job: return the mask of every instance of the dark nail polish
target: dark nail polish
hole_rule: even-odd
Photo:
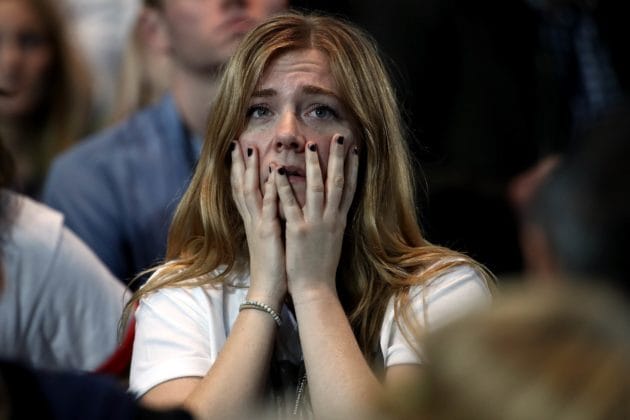
[[[231,142],[229,147],[229,151],[231,152],[235,150],[236,144],[235,142]]]
[[[344,137],[342,136],[341,136],[337,139],[337,143],[340,145],[343,145],[344,141]]]
[[[358,145],[357,147],[356,145],[353,149],[354,154],[357,155],[358,155],[359,151]]]
[[[279,169],[278,167],[278,174],[281,175],[285,175],[286,173],[286,171],[284,167],[280,167]]]
[[[317,148],[316,144],[312,143],[311,145],[310,143],[308,147],[310,151],[314,152],[318,149]]]
[[[247,155],[248,157],[252,156],[253,152],[253,149],[252,148],[248,148],[247,151]]]
[[[273,172],[272,171],[272,167],[270,165],[269,167],[268,170],[269,168],[269,173]]]

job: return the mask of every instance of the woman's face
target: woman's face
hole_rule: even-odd
[[[0,116],[7,118],[16,118],[24,116],[34,111],[41,103],[47,82],[46,77],[52,61],[52,49],[45,33],[44,24],[27,0],[0,0]]]
[[[352,150],[357,141],[355,126],[350,112],[343,104],[330,70],[327,57],[320,51],[315,49],[288,51],[271,61],[256,88],[249,102],[245,128],[239,139],[243,154],[247,157],[247,148],[254,148],[258,149],[261,191],[269,175],[269,168],[285,167],[296,198],[302,207],[305,203],[305,148],[312,143],[317,147],[322,175],[326,176],[330,146],[333,137],[343,136],[346,153]]]

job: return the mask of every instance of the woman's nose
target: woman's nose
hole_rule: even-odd
[[[283,112],[277,122],[274,143],[275,147],[278,151],[285,150],[293,150],[297,152],[303,152],[305,146],[306,140],[301,132],[300,123],[294,112]]]

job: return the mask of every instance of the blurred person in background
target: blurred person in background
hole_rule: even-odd
[[[117,277],[128,283],[138,272],[155,264],[164,257],[167,233],[175,206],[187,186],[198,158],[209,112],[216,92],[221,69],[243,37],[255,24],[286,7],[286,0],[251,0],[246,2],[231,0],[145,0],[147,17],[155,26],[151,32],[152,44],[169,55],[172,73],[170,89],[156,104],[140,110],[114,127],[90,137],[84,142],[56,159],[47,178],[43,197],[45,202],[65,215],[68,226],[91,247]]]
[[[170,55],[161,47],[163,41],[162,36],[158,33],[160,29],[156,14],[152,12],[151,7],[144,5],[137,16],[131,31],[127,38],[122,57],[120,72],[116,88],[116,96],[108,120],[118,122],[127,118],[136,111],[146,107],[158,101],[168,89],[171,79],[172,67]]]
[[[93,113],[95,120],[95,126],[101,127],[109,122],[109,118],[115,108],[116,96],[119,88],[121,67],[124,61],[124,57],[127,40],[133,31],[134,22],[141,8],[141,0],[56,0],[59,4],[67,21],[70,34],[76,41],[88,65],[92,77],[90,87],[94,93],[93,100]]]
[[[621,107],[591,126],[577,148],[564,156],[550,173],[540,181],[540,187],[534,192],[532,201],[523,213],[521,221],[521,242],[528,273],[535,279],[556,279],[563,276],[576,280],[605,283],[624,295],[630,300],[630,285],[627,280],[630,228],[630,134],[630,107]]]
[[[29,198],[6,189],[13,177],[12,171],[14,167],[10,154],[0,140],[0,268],[1,291],[0,296],[0,359],[20,361],[39,369],[93,371],[107,361],[117,348],[117,333],[118,321],[127,298],[126,289],[106,268],[86,245],[66,228],[61,214]]]
[[[578,287],[567,284],[562,287],[506,288],[491,308],[458,320],[426,336],[423,350],[428,362],[417,380],[393,392],[378,409],[379,417],[394,420],[428,419],[437,420],[513,420],[534,418],[544,420],[610,420],[630,417],[630,311],[626,302],[608,290],[592,285]]]
[[[14,188],[32,197],[38,197],[49,165],[53,157],[74,143],[90,129],[90,95],[88,74],[79,56],[67,36],[66,25],[57,9],[58,3],[52,0],[1,0],[0,5],[0,133],[8,148],[15,157],[17,174]]]

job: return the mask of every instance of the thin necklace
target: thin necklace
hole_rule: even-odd
[[[305,387],[307,383],[307,377],[306,372],[305,372],[300,379],[297,386],[296,397],[296,398],[293,411],[293,416],[297,415],[301,401],[302,401]]]

